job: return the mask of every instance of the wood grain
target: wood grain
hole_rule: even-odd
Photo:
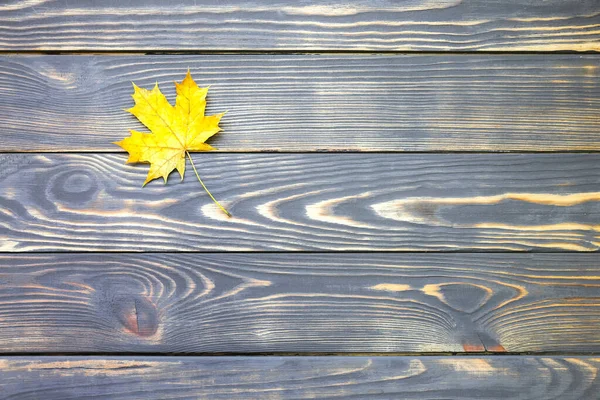
[[[598,352],[600,348],[600,300],[600,263],[597,256],[589,254],[391,254],[364,253],[344,254],[164,254],[100,254],[77,253],[73,254],[44,254],[0,255],[0,353],[50,352],[257,353],[457,352]]]
[[[515,399],[597,399],[600,388],[597,376],[600,359],[595,357],[348,357],[227,357],[220,358],[200,357],[165,357],[161,358],[141,357],[98,358],[66,357],[22,357],[1,360],[0,385],[5,399],[31,400],[35,399],[56,400],[78,399],[205,399],[325,399],[342,398],[365,399]]]
[[[189,170],[183,183],[174,174],[168,186],[157,180],[142,188],[148,169],[147,164],[125,165],[126,155],[68,154],[5,154],[0,157],[0,251],[11,252],[36,251],[288,251],[322,250],[335,251],[436,251],[473,250],[596,251],[599,246],[600,194],[598,190],[600,154],[483,154],[252,154],[195,153],[194,158],[207,185],[235,217],[229,219],[215,206]]]
[[[212,55],[207,56],[5,56],[0,58],[0,112],[3,116],[0,151],[114,151],[119,149],[111,143],[120,140],[132,129],[146,130],[134,117],[122,110],[133,106],[131,80],[143,87],[151,87],[157,81],[170,100],[174,102],[174,80],[180,81],[189,66],[200,85],[210,85],[208,114],[229,110],[222,123],[224,130],[210,142],[223,151],[308,151],[331,150],[374,151],[527,151],[600,150],[600,58],[595,56],[558,55],[551,57],[540,55],[415,55],[411,56],[353,55]]]
[[[102,1],[87,0],[75,2],[48,0],[23,1],[5,0],[0,7],[0,50],[22,51],[125,50],[141,51],[156,50],[307,50],[450,51],[598,51],[600,47],[600,4],[595,0],[552,0],[548,1],[522,0],[493,1],[485,0],[437,0],[381,1],[355,0],[342,3],[325,0],[304,0],[291,3],[283,0],[254,1],[242,0],[223,2],[217,0],[181,1],[175,6],[158,0]]]

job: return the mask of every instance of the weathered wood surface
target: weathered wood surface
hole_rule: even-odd
[[[137,51],[160,50],[365,50],[388,51],[596,51],[600,50],[600,3],[595,0],[553,0],[541,2],[533,0],[490,1],[486,0],[437,0],[381,1],[355,0],[342,3],[327,0],[290,2],[283,0],[256,1],[240,0],[223,2],[218,0],[182,1],[175,6],[159,0],[101,1],[89,0],[73,2],[50,0],[23,1],[5,0],[0,7],[0,50],[18,51],[79,50],[128,50]]]
[[[197,353],[342,352],[598,352],[600,348],[600,304],[598,297],[600,282],[600,262],[597,256],[589,254],[405,254],[355,253],[351,254],[76,254],[0,255],[0,352],[6,354],[14,352],[154,352]]]
[[[428,154],[238,154],[196,153],[194,157],[206,184],[235,217],[227,218],[212,202],[189,170],[183,183],[173,174],[168,186],[157,180],[142,188],[148,169],[147,164],[125,165],[126,155],[68,154],[5,154],[0,157],[0,251],[257,251],[350,250],[359,251],[536,250],[596,251],[599,247],[600,195],[598,191],[600,154]]]
[[[515,151],[600,150],[600,57],[594,56],[557,55],[553,57],[537,55],[418,55],[414,56],[350,55],[213,55],[209,56],[5,56],[0,58],[0,113],[2,117],[0,151],[114,151],[119,149],[111,143],[127,135],[130,129],[145,129],[135,118],[122,110],[133,106],[131,80],[144,87],[151,87],[157,81],[170,100],[174,102],[174,80],[181,80],[189,66],[200,85],[211,85],[208,113],[229,111],[222,123],[224,131],[211,140],[211,144],[224,151],[305,151],[328,150],[391,151]]]
[[[369,399],[498,399],[558,399],[565,400],[598,399],[600,388],[597,372],[600,367],[600,357],[566,357],[218,357],[118,357],[107,358],[57,357],[21,357],[0,360],[0,388],[4,399],[32,400],[100,399],[239,399],[331,399],[336,398]]]

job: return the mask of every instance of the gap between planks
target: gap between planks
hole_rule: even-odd
[[[179,357],[183,358],[206,357],[293,357],[297,358],[308,357],[324,358],[329,357],[339,358],[344,357],[417,357],[421,358],[430,357],[442,357],[465,358],[482,356],[505,357],[595,357],[600,356],[600,351],[582,352],[539,351],[517,352],[495,352],[491,351],[477,352],[167,352],[128,352],[124,351],[116,352],[73,352],[64,351],[60,352],[18,352],[12,353],[0,352],[0,358],[37,357],[150,357]]]

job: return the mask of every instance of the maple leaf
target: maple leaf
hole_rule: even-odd
[[[200,178],[189,152],[215,150],[209,145],[204,142],[221,130],[218,125],[224,113],[205,117],[206,97],[209,88],[200,88],[192,78],[189,70],[181,83],[175,82],[177,95],[175,107],[169,103],[156,84],[152,90],[141,88],[133,84],[134,90],[133,98],[135,102],[134,107],[126,110],[138,118],[152,133],[146,133],[130,130],[131,136],[116,143],[130,154],[127,163],[136,163],[141,162],[150,163],[150,168],[143,186],[155,179],[162,177],[166,183],[170,173],[176,169],[183,180],[186,166],[186,156],[190,161],[197,178],[214,202],[229,216],[230,215],[216,200],[208,190]]]

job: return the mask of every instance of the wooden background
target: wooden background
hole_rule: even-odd
[[[518,0],[296,1],[122,1],[6,0],[0,6],[0,399],[269,399],[348,398],[381,399],[600,399],[600,259],[600,2],[593,0]],[[221,133],[209,142],[220,150],[193,155],[204,181],[235,217],[228,219],[211,202],[193,176],[141,187],[148,166],[124,164],[127,155],[112,143],[142,125],[122,109],[131,107],[131,82],[147,88],[157,82],[170,100],[174,100],[173,80],[181,80],[188,68],[201,86],[209,85],[208,114],[228,110]]]

